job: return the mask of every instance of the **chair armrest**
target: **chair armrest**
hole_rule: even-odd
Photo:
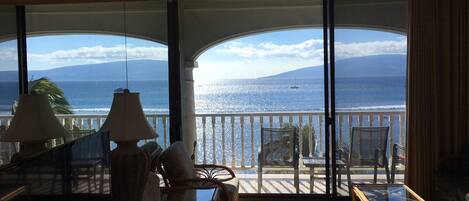
[[[394,159],[399,158],[399,151],[401,151],[405,152],[406,150],[407,149],[403,146],[398,144],[393,144],[392,157]]]
[[[225,166],[220,165],[208,164],[202,164],[198,165],[194,165],[196,173],[199,178],[207,179],[211,179],[222,182],[231,180],[232,179],[236,177],[235,173],[229,168]]]
[[[205,189],[216,188],[220,189],[222,194],[225,198],[224,200],[228,200],[228,196],[226,187],[224,185],[221,181],[216,179],[202,178],[196,178],[192,179],[182,179],[174,180],[174,184],[175,183],[179,185],[173,185],[170,187],[163,187],[162,190],[163,193],[167,193],[172,191],[176,191],[195,189]]]
[[[393,149],[397,150],[401,149],[400,150],[404,151],[407,149],[405,147],[399,144],[393,144]]]

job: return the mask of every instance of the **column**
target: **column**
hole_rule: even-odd
[[[197,137],[196,129],[195,108],[194,86],[193,73],[193,69],[197,67],[197,61],[184,61],[184,68],[182,94],[182,106],[183,110],[182,117],[183,125],[182,132],[183,140],[189,153],[192,154],[194,150],[193,144]]]

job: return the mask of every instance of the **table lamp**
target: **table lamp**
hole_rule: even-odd
[[[103,126],[103,131],[109,131],[110,139],[117,143],[117,148],[111,152],[111,185],[112,199],[116,201],[138,201],[142,200],[143,191],[146,183],[150,168],[148,156],[143,151],[137,147],[138,140],[156,138],[157,134],[150,126],[145,116],[140,103],[139,93],[132,93],[127,89],[122,93],[114,93],[114,97],[110,112]]]
[[[65,128],[61,124],[55,116],[46,94],[22,94],[20,98],[16,113],[13,118],[4,136],[2,136],[1,141],[10,142],[21,142],[20,151],[13,156],[11,160],[12,162],[20,160],[23,158],[46,150],[45,144],[46,140],[60,138],[69,139],[71,136]]]

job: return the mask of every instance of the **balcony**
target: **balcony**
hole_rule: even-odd
[[[310,169],[303,165],[302,158],[310,156],[322,156],[325,152],[324,112],[270,112],[268,113],[240,113],[206,114],[196,114],[197,134],[197,145],[195,153],[196,163],[209,163],[225,165],[234,169],[240,181],[240,193],[257,193],[257,155],[260,145],[260,127],[276,127],[290,125],[302,128],[309,125],[311,132],[300,135],[300,144],[307,143],[309,147],[307,153],[303,153],[303,149],[300,149],[300,193],[311,193]],[[336,122],[337,128],[337,142],[347,144],[349,140],[349,132],[353,126],[390,126],[387,155],[390,159],[390,148],[394,144],[405,145],[405,111],[400,110],[384,111],[375,110],[365,111],[343,111],[337,112]],[[295,188],[293,184],[293,170],[274,170],[263,174],[263,182],[262,193],[295,193]],[[91,129],[100,129],[107,115],[57,115],[58,119],[68,128]],[[147,119],[152,126],[159,134],[159,138],[155,140],[163,147],[169,146],[169,116],[165,114],[148,114]],[[352,181],[357,182],[373,182],[373,168],[352,169]],[[313,193],[325,193],[325,168],[315,168]],[[342,195],[348,195],[346,171],[342,169],[341,186],[337,192]],[[403,166],[398,164],[396,174],[396,182],[403,182]],[[6,115],[0,117],[0,125],[8,126],[12,116]],[[379,170],[378,175],[378,183],[386,182],[384,171]],[[3,161],[10,154],[1,146]],[[53,146],[61,142],[52,140]],[[314,143],[316,148],[312,149]],[[7,144],[0,143],[3,146]]]

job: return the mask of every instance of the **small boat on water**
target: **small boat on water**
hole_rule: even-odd
[[[289,87],[292,89],[297,89],[300,87],[297,85],[297,81],[295,76],[295,84],[292,86]]]

